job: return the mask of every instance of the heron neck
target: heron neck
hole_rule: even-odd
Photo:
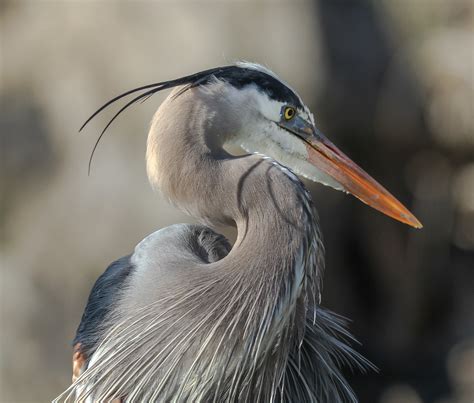
[[[170,121],[166,119],[160,119],[160,115],[173,116],[179,115],[175,109],[178,103],[167,100],[162,104],[153,121],[148,140],[147,155],[148,174],[153,185],[157,187],[173,202],[191,215],[209,223],[237,226],[238,234],[237,241],[228,256],[212,265],[216,273],[230,276],[233,281],[240,279],[259,288],[263,284],[283,295],[289,289],[299,295],[304,281],[311,283],[309,293],[318,294],[320,273],[322,266],[322,250],[315,212],[309,195],[300,180],[288,170],[270,159],[259,155],[250,155],[242,157],[233,157],[223,150],[219,141],[224,128],[217,126],[204,127],[186,119]],[[184,94],[179,103],[179,111],[196,117],[206,114],[206,105],[189,94]]]
[[[222,166],[223,176],[231,179],[224,181],[220,196],[231,207],[232,217],[237,226],[238,234],[234,247],[227,257],[216,263],[218,270],[226,270],[238,275],[244,284],[253,284],[255,288],[249,291],[257,295],[257,290],[264,289],[271,297],[277,310],[282,308],[295,309],[296,300],[303,296],[305,301],[312,300],[319,292],[320,270],[322,266],[322,249],[315,211],[308,192],[298,178],[285,168],[267,158],[257,155],[253,155],[238,159],[228,159]]]
[[[207,223],[235,225],[237,229],[237,239],[230,253],[224,258],[210,265],[209,270],[223,279],[224,288],[237,290],[240,283],[247,288],[246,293],[257,296],[263,293],[273,302],[270,312],[296,310],[296,300],[302,297],[307,303],[319,295],[320,271],[322,267],[322,248],[314,209],[309,194],[296,176],[270,159],[257,155],[238,157],[216,155],[203,148],[201,154],[188,155],[187,160],[169,161],[170,166],[179,167],[177,172],[168,171],[168,179],[162,181],[166,194],[175,204],[195,217]],[[177,179],[177,183],[170,182]]]

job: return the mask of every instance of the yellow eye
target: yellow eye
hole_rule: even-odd
[[[294,108],[292,107],[285,107],[283,115],[284,115],[284,119],[288,121],[292,119],[295,116],[296,112]]]

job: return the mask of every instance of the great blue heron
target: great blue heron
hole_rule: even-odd
[[[316,129],[313,116],[296,92],[265,67],[249,63],[238,63],[205,71],[174,80],[141,87],[118,96],[101,107],[87,122],[110,104],[132,93],[140,93],[118,111],[106,127],[128,106],[164,89],[177,87],[161,105],[153,118],[147,141],[147,170],[150,182],[182,210],[206,223],[232,225],[237,228],[237,240],[232,247],[225,238],[204,225],[177,224],[154,232],[139,243],[132,254],[112,263],[94,285],[74,341],[73,385],[57,399],[106,401],[217,402],[322,402],[357,401],[338,368],[342,364],[364,366],[368,363],[345,343],[350,337],[340,318],[320,306],[321,280],[324,262],[317,216],[311,197],[296,174],[354,195],[369,205],[402,222],[420,228],[420,222],[380,185],[339,150]],[[223,147],[235,143],[252,154],[232,156]]]

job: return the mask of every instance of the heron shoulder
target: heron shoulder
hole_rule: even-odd
[[[131,258],[131,262],[136,269],[127,281],[127,287],[121,298],[120,304],[121,314],[126,315],[137,309],[143,307],[169,295],[172,290],[176,290],[190,282],[193,276],[199,278],[204,274],[209,263],[213,263],[225,257],[232,248],[226,238],[203,225],[185,224],[175,224],[152,233],[138,244]]]
[[[186,269],[190,267],[183,264],[183,258],[187,258],[188,262],[211,263],[221,259],[229,253],[231,247],[228,241],[221,235],[202,225],[176,224],[156,231],[146,237],[137,245],[133,254],[120,258],[109,265],[105,271],[96,281],[91,291],[79,326],[74,339],[73,372],[76,377],[86,368],[91,357],[94,353],[108,327],[109,319],[121,315],[124,306],[130,306],[126,301],[135,301],[134,304],[142,305],[160,297],[171,281],[182,281],[186,276]]]
[[[221,259],[230,252],[230,245],[226,238],[207,227],[202,225],[184,224],[175,224],[156,231],[144,238],[136,247],[131,259],[132,263],[138,266],[149,264],[167,262],[169,258],[172,260],[175,256],[180,258],[189,253],[191,258],[199,260],[204,263],[211,263]]]

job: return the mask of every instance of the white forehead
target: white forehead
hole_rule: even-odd
[[[266,93],[261,91],[255,86],[250,86],[242,91],[249,91],[249,93],[243,95],[252,96],[256,100],[258,109],[267,119],[274,121],[281,121],[281,116],[282,108],[285,106],[294,106],[284,102],[278,101],[270,98]],[[307,106],[301,101],[302,106],[303,104],[303,109],[297,108],[298,115],[307,121],[315,125],[314,117]]]
[[[267,74],[271,76],[293,91],[293,92],[298,98],[303,106],[303,110],[300,109],[298,110],[301,117],[309,121],[314,125],[314,116],[298,94],[290,85],[279,77],[271,70],[269,68],[257,63],[253,63],[245,61],[238,61],[235,65],[242,68],[260,71]],[[275,101],[270,99],[269,100],[274,102],[278,105],[284,105],[284,103]]]
[[[284,85],[292,90],[294,94],[298,97],[300,101],[303,106],[303,109],[297,109],[301,117],[315,125],[315,120],[313,115],[309,109],[305,104],[299,95],[288,83],[283,80],[276,74],[268,68],[260,64],[244,61],[240,61],[235,64],[239,67],[250,69],[263,72],[273,77],[279,81]],[[279,102],[271,99],[265,94],[260,92],[260,94],[265,95],[267,100],[263,101],[260,105],[262,108],[275,110],[276,107],[280,113],[282,107],[286,103]],[[278,117],[279,120],[279,114]]]
[[[224,98],[236,108],[240,108],[244,106],[250,109],[257,110],[267,119],[277,122],[281,120],[281,113],[283,106],[289,105],[288,103],[272,99],[266,92],[261,90],[257,85],[250,84],[242,88],[237,88],[230,84],[224,79],[218,79],[216,78],[205,86],[199,87],[201,91],[210,95],[221,103]],[[303,108],[297,108],[298,114],[304,119],[310,122],[314,125],[315,123],[313,115],[296,92],[276,75],[270,70],[258,64],[245,62],[238,62],[237,66],[261,71],[272,76],[277,79],[284,85],[291,89],[298,97]]]

